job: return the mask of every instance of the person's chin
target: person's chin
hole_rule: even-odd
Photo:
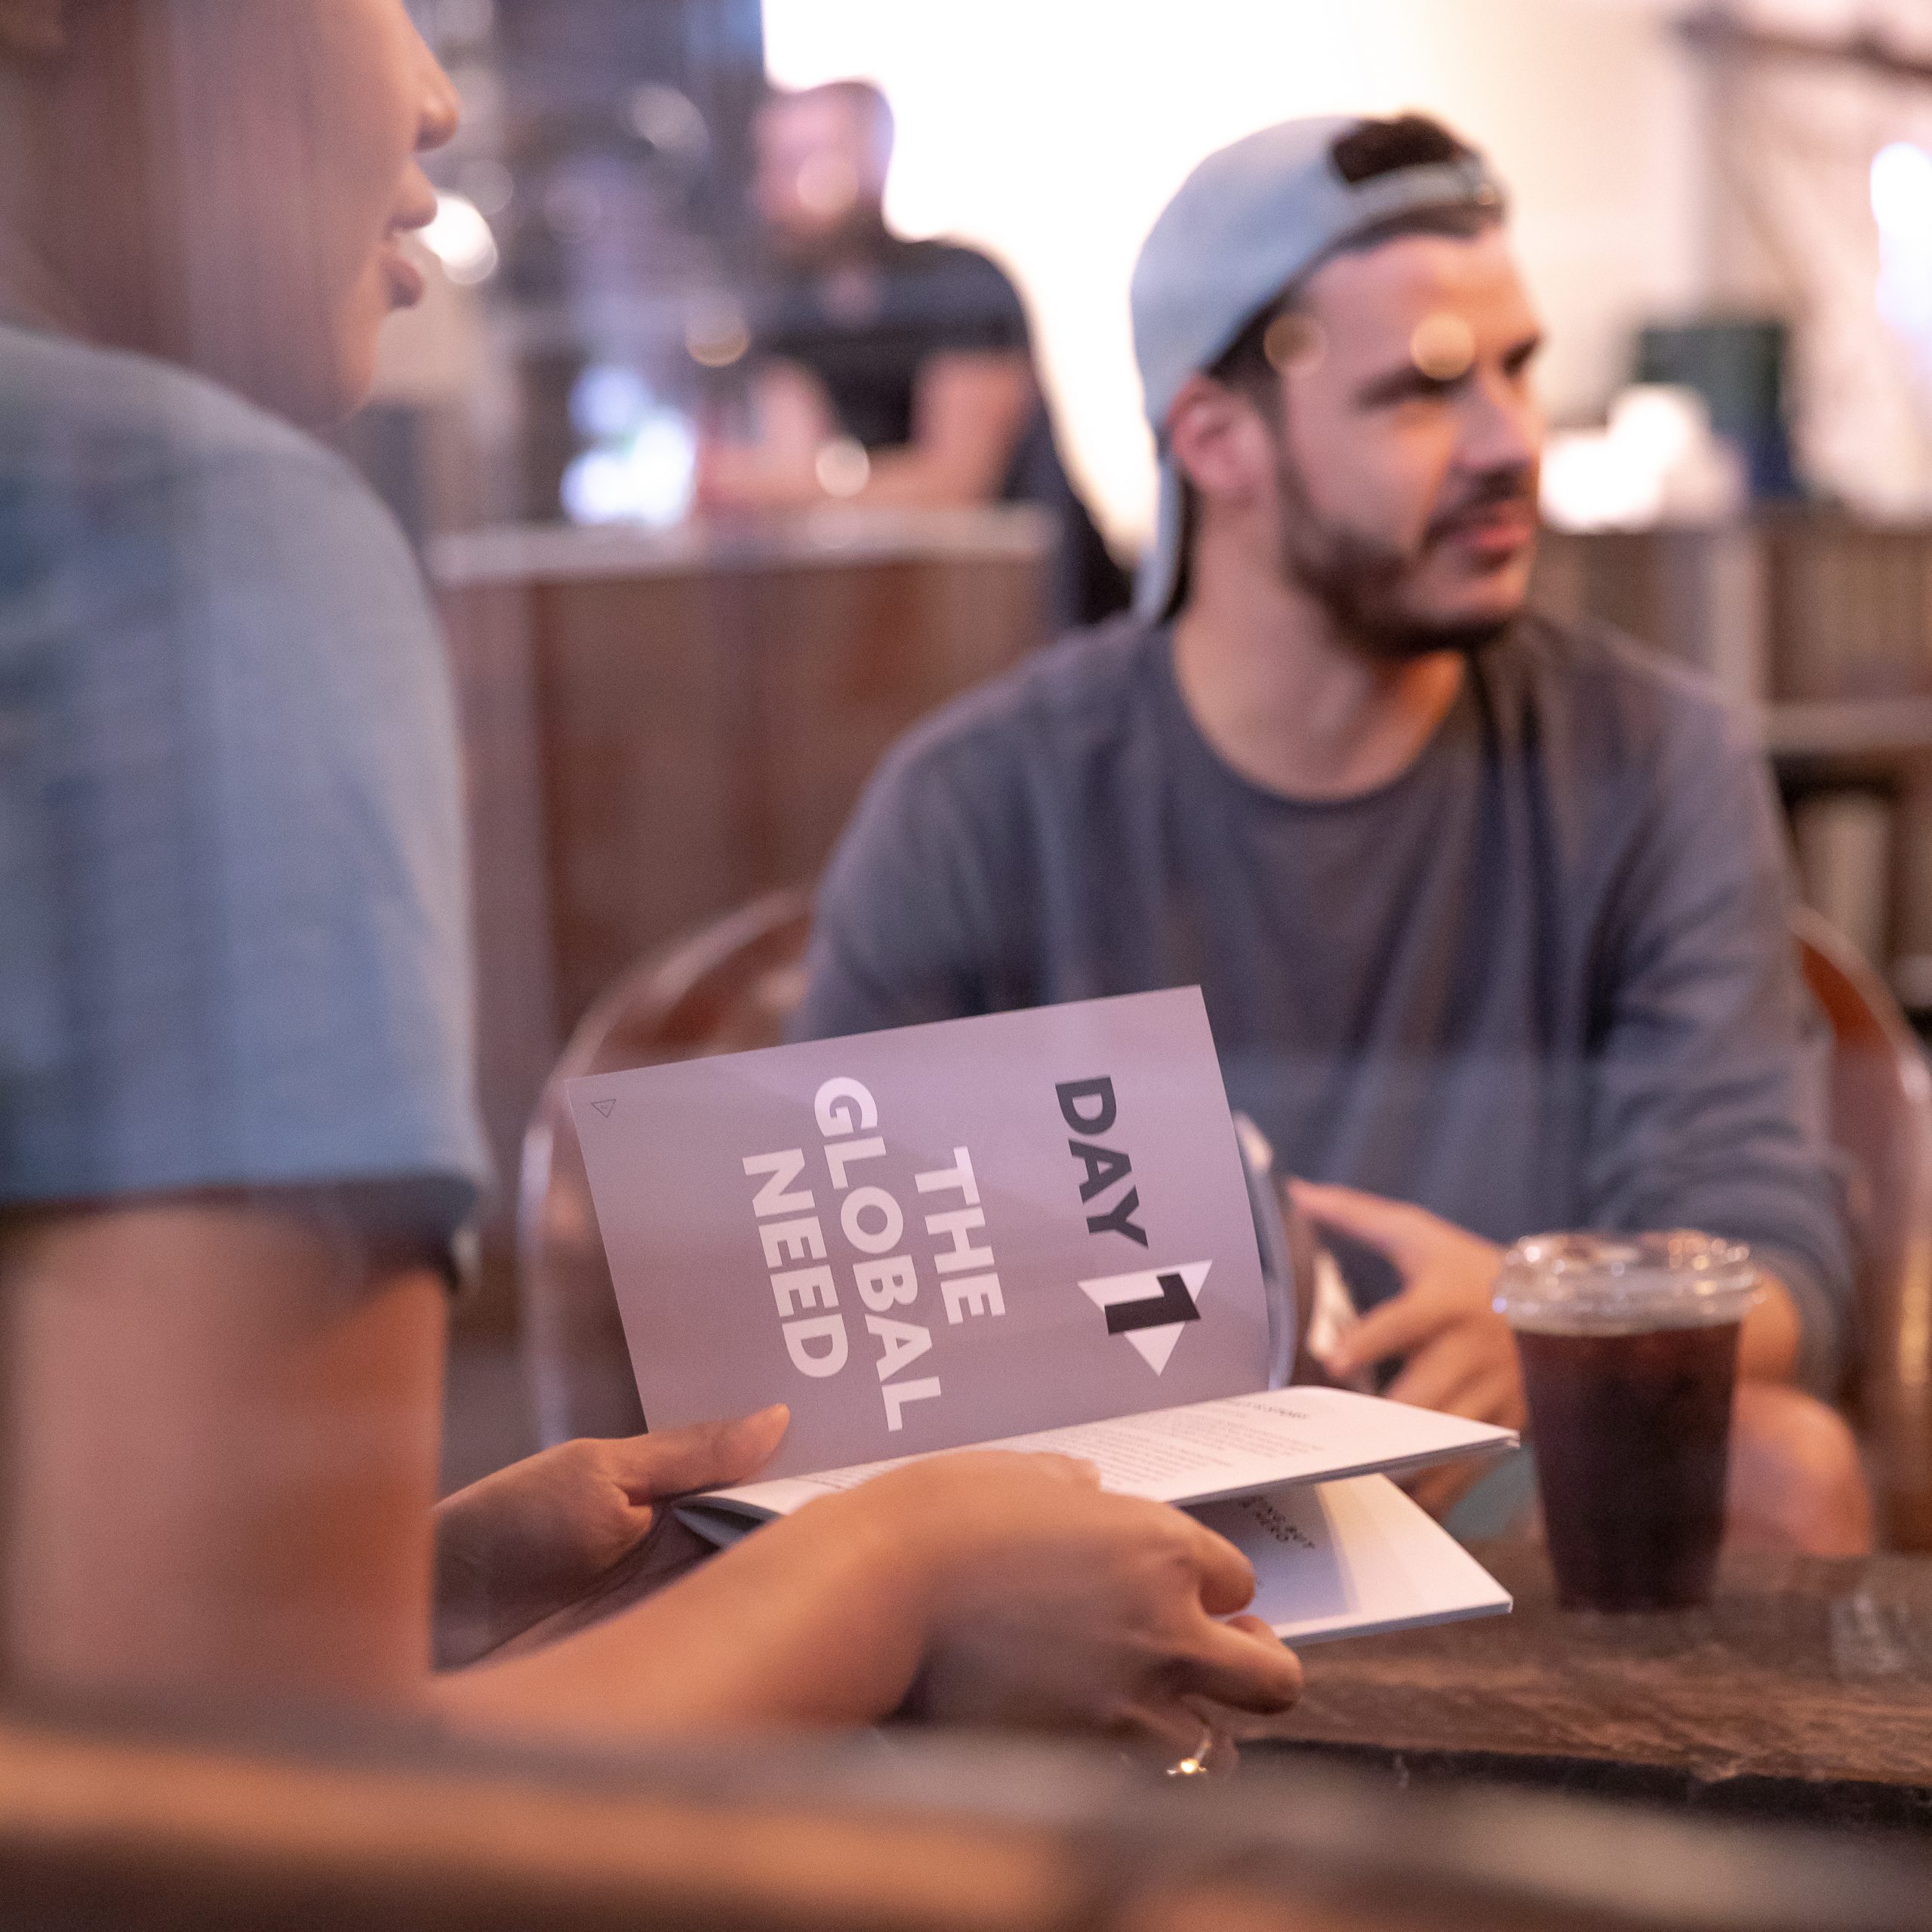
[[[223,353],[233,344],[203,343],[195,356],[180,358],[202,374],[263,409],[306,431],[322,432],[337,425],[360,407],[374,379],[374,357],[359,371],[331,345],[318,341],[296,346],[289,340],[292,330],[281,337],[271,352],[266,339],[248,343],[240,353]]]
[[[339,327],[328,352],[318,355],[312,377],[307,421],[315,428],[331,428],[356,413],[368,401],[377,380],[381,330],[396,309],[373,290],[357,303]]]
[[[357,413],[368,402],[376,383],[378,361],[372,343],[365,352],[346,356],[339,365],[326,404],[329,413],[324,420],[326,424],[338,423]]]
[[[1533,540],[1493,555],[1460,558],[1448,582],[1443,587],[1440,600],[1476,620],[1493,615],[1505,621],[1520,611],[1527,596],[1535,561],[1535,546]]]
[[[1451,653],[1466,656],[1475,655],[1500,640],[1511,629],[1524,606],[1521,595],[1511,598],[1486,600],[1392,611],[1377,622],[1362,626],[1361,642],[1371,656],[1385,663],[1407,663],[1427,657]]]
[[[1521,614],[1528,596],[1532,558],[1526,552],[1497,568],[1465,574],[1433,595],[1425,594],[1414,599],[1406,615],[1419,635],[1437,635],[1445,641],[1440,648],[1478,649],[1502,635]]]
[[[257,398],[300,428],[315,433],[326,433],[355,414],[367,401],[374,380],[374,360],[372,355],[366,358],[346,357],[303,370],[286,370],[275,394]]]

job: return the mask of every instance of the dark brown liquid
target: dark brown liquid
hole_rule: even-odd
[[[1730,1425],[1740,1327],[1737,1322],[1612,1336],[1518,1333],[1544,1502],[1549,1546],[1561,1602],[1567,1607],[1632,1610],[1685,1607],[1709,1598],[1724,1521]]]

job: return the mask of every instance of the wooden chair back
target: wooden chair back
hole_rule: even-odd
[[[803,956],[811,927],[811,897],[801,889],[772,894],[640,964],[620,980],[580,1023],[545,1088],[523,1145],[518,1195],[518,1274],[525,1345],[540,1432],[546,1444],[580,1437],[628,1435],[645,1426],[577,1137],[564,1095],[565,1082],[581,1075],[776,1044],[803,991]]]
[[[1849,1395],[1870,1451],[1883,1540],[1891,1548],[1932,1551],[1932,1074],[1922,1046],[1886,984],[1850,943],[1808,909],[1795,915],[1794,928],[1805,980],[1832,1030],[1829,1102],[1832,1139],[1850,1162],[1851,1204],[1857,1254],[1857,1366]]]

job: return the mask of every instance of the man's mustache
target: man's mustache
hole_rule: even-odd
[[[1428,526],[1426,537],[1431,543],[1452,534],[1460,526],[1500,508],[1525,508],[1534,514],[1537,506],[1537,473],[1534,466],[1518,465],[1488,472],[1466,487],[1450,505],[1439,512]]]

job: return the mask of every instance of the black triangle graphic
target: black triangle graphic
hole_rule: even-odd
[[[594,1100],[591,1103],[593,1109],[603,1117],[608,1118],[617,1104],[615,1099]]]

